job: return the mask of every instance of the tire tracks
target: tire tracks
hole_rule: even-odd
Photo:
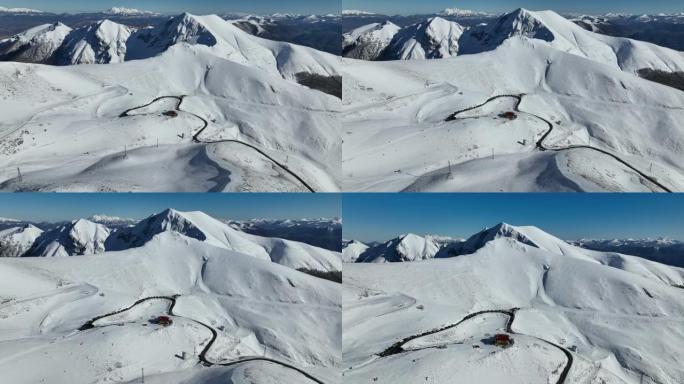
[[[661,183],[655,178],[641,171],[637,168],[618,156],[606,150],[588,145],[570,145],[566,147],[548,147],[544,145],[544,142],[554,129],[554,124],[544,118],[533,113],[520,110],[520,105],[525,94],[504,94],[491,97],[482,103],[472,107],[467,108],[454,112],[445,119],[447,122],[459,119],[458,115],[484,106],[492,101],[502,98],[513,98],[517,100],[514,110],[519,113],[523,113],[536,118],[544,122],[549,128],[536,143],[536,148],[542,151],[548,150],[557,152],[566,151],[574,149],[587,149],[596,151],[609,156],[632,170],[642,177],[666,192],[672,193],[671,189]]]

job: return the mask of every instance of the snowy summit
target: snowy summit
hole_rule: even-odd
[[[0,13],[12,13],[16,14],[20,13],[25,14],[43,13],[45,12],[39,10],[26,8],[9,8],[1,6],[0,7]]]
[[[129,16],[151,15],[155,15],[157,14],[149,11],[141,10],[133,8],[117,7],[113,7],[103,12],[103,13],[108,15]]]

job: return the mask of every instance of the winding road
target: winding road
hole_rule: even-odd
[[[221,366],[225,367],[253,361],[263,361],[273,363],[298,372],[309,379],[319,384],[325,384],[324,382],[305,371],[291,364],[277,360],[259,356],[246,357],[223,363],[218,363],[208,360],[206,356],[218,337],[218,332],[212,327],[198,320],[178,315],[173,313],[177,300],[182,295],[175,295],[171,296],[152,296],[141,299],[129,306],[106,314],[95,317],[87,322],[79,328],[79,331],[86,331],[100,326],[93,324],[102,319],[124,313],[143,303],[154,300],[163,300],[171,302],[165,315],[186,319],[196,323],[211,331],[212,337],[197,357],[202,365],[209,367],[214,366]]]
[[[564,147],[545,147],[544,142],[554,129],[554,124],[542,117],[532,113],[520,110],[520,105],[525,94],[504,94],[491,97],[482,103],[478,105],[457,111],[448,116],[444,121],[453,121],[458,119],[460,114],[482,107],[495,100],[502,98],[512,98],[517,100],[514,109],[516,112],[526,114],[536,118],[544,122],[549,128],[536,143],[536,147],[542,151],[548,150],[558,152],[576,149],[588,149],[596,151],[609,156],[621,163],[635,172],[645,179],[657,186],[666,192],[673,193],[670,189],[661,183],[655,178],[646,174],[616,155],[606,150],[588,145],[571,145]]]
[[[212,140],[214,141],[200,139],[200,135],[205,131],[209,124],[207,120],[197,114],[180,109],[184,99],[188,96],[184,95],[180,96],[161,96],[144,105],[128,109],[118,116],[122,118],[131,116],[130,113],[134,111],[146,108],[161,100],[168,99],[174,99],[178,101],[175,107],[176,111],[187,113],[201,120],[203,125],[192,137],[192,142],[203,144],[228,143],[236,143],[250,148],[256,151],[293,177],[312,193],[316,192],[305,180],[282,163],[278,161],[259,148],[251,144],[238,140],[232,139]]]
[[[573,363],[573,357],[570,351],[548,340],[535,336],[516,332],[512,328],[516,313],[520,308],[513,308],[508,310],[502,310],[498,309],[478,311],[467,315],[456,323],[407,337],[389,347],[385,350],[377,354],[380,358],[402,353],[406,353],[424,349],[437,348],[435,347],[428,347],[416,349],[404,350],[403,347],[406,343],[419,338],[438,333],[457,327],[466,321],[485,314],[498,313],[507,315],[509,318],[506,324],[506,333],[531,337],[546,343],[559,349],[565,354],[567,361],[556,383],[557,384],[564,384],[566,380]]]

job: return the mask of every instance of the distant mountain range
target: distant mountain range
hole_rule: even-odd
[[[502,222],[490,228],[486,228],[464,240],[435,236],[422,236],[414,234],[406,234],[382,243],[369,245],[353,240],[345,241],[342,253],[344,262],[371,263],[406,262],[455,257],[474,253],[496,239],[507,238],[528,246],[563,254],[585,254],[594,256],[600,253],[610,253],[636,256],[653,261],[678,267],[684,267],[684,242],[668,239],[587,240],[564,241],[536,227],[527,226],[519,227]]]
[[[684,50],[684,14],[675,12],[667,14],[663,13],[649,15],[645,14],[635,15],[612,13],[600,15],[562,14],[565,18],[590,31],[616,37],[625,37],[649,42],[677,50]],[[373,24],[381,24],[389,22],[402,28],[426,22],[426,20],[438,17],[457,23],[462,27],[473,27],[483,24],[494,24],[503,15],[454,8],[450,8],[433,14],[411,15],[385,15],[360,11],[349,11],[345,14],[342,22],[344,34],[349,34],[358,28],[367,27]]]
[[[252,15],[240,13],[227,13],[220,16],[226,20],[229,20],[247,32],[264,38],[309,46],[320,50],[335,54],[340,54],[339,36],[340,32],[340,15],[331,14],[319,15],[310,14],[306,15],[292,14]],[[132,30],[145,28],[165,22],[176,15],[166,15],[149,11],[130,8],[114,7],[103,11],[73,14],[44,12],[36,10],[0,8],[0,39],[21,34],[38,26],[53,25],[69,25],[73,30],[91,26],[106,19],[124,26]]]
[[[237,233],[242,233],[249,238],[274,238],[283,239],[281,244],[291,247],[297,243],[303,243],[296,248],[306,250],[318,247],[337,252],[341,251],[341,221],[337,219],[318,219],[284,220],[256,219],[245,221],[227,220],[219,221],[200,213],[185,213],[172,210],[168,210],[144,220],[98,215],[68,222],[48,223],[35,223],[13,219],[0,218],[0,257],[39,256],[70,256],[101,253],[112,250],[119,250],[140,246],[150,240],[157,233],[167,231],[178,232],[188,236],[205,240],[209,237],[201,231],[221,230],[238,240],[242,244],[246,244]],[[201,222],[206,225],[205,229],[188,230],[195,226],[194,222]],[[173,222],[173,225],[155,224],[161,222]],[[224,247],[236,248],[228,243],[222,243]],[[278,256],[286,258],[285,253]],[[252,247],[250,252],[258,248]]]

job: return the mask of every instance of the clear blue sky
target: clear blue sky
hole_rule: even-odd
[[[550,9],[560,12],[597,13],[616,12],[640,14],[644,13],[677,12],[684,12],[684,0],[678,0],[541,0],[490,0],[484,1],[478,0],[342,0],[343,9],[356,9],[391,15],[400,14],[432,13],[447,8],[457,8],[491,12],[507,12],[521,7],[533,10],[543,10]]]
[[[344,238],[365,241],[384,241],[404,233],[435,234],[457,237],[467,237],[486,227],[490,227],[502,221],[514,225],[533,225],[564,239],[593,238],[625,238],[668,237],[684,241],[684,194],[552,194],[425,194],[344,194],[342,204],[343,228]]]
[[[0,194],[0,217],[34,221],[58,221],[89,217],[95,214],[102,214],[132,218],[143,218],[170,207],[182,211],[202,211],[215,217],[241,220],[255,218],[329,218],[340,217],[340,195],[334,194],[209,194],[205,193],[195,194],[176,193],[172,194],[119,194],[97,193],[78,194],[54,193],[29,193],[7,194]]]
[[[341,4],[339,0],[210,0],[78,0],[0,0],[0,6],[30,8],[59,13],[64,12],[72,13],[87,11],[99,11],[115,7],[125,7],[164,13],[181,13],[185,11],[201,14],[239,12],[260,14],[283,13],[313,14],[341,13]]]

